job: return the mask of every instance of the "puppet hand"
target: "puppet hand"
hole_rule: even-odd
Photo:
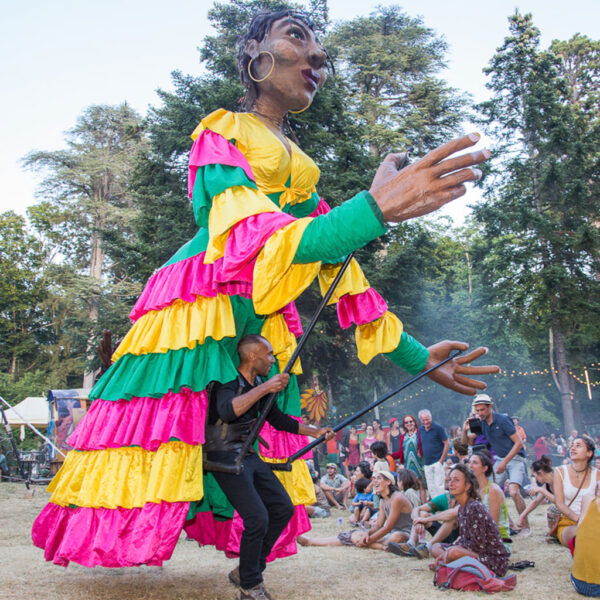
[[[428,377],[437,383],[457,392],[468,395],[474,395],[480,390],[485,390],[487,385],[483,382],[464,375],[497,373],[501,370],[496,366],[468,366],[469,363],[487,353],[487,348],[480,347],[465,355],[456,357],[430,373]],[[465,350],[469,347],[467,343],[455,341],[443,341],[429,347],[429,357],[424,370],[428,369],[447,358],[453,350]]]

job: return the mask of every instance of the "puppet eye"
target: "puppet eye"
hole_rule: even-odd
[[[296,27],[291,27],[287,34],[291,36],[289,37],[293,37],[299,40],[303,40],[304,38],[304,34],[301,29],[300,29]]]

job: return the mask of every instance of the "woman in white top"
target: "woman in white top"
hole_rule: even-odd
[[[575,537],[583,499],[595,495],[596,482],[600,479],[599,473],[592,465],[595,450],[595,446],[591,438],[580,436],[573,440],[569,453],[572,463],[555,468],[553,487],[556,505],[562,514],[558,526],[557,537],[561,544],[568,547],[571,540]]]

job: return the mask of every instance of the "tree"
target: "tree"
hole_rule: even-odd
[[[600,241],[597,220],[599,206],[597,181],[599,129],[598,124],[598,44],[577,36],[567,43],[555,42],[548,51],[539,48],[540,31],[533,25],[532,16],[516,13],[508,19],[510,34],[491,61],[487,71],[492,98],[479,106],[483,122],[498,142],[494,168],[485,181],[487,201],[477,207],[475,215],[484,226],[485,243],[479,248],[476,259],[490,290],[491,301],[502,306],[506,327],[517,327],[527,339],[539,340],[543,331],[549,338],[550,363],[556,375],[566,430],[574,429],[576,419],[576,404],[570,366],[589,357],[590,346],[599,334],[597,316],[600,305],[600,286],[597,278]]]
[[[121,249],[131,243],[133,235],[130,224],[136,211],[128,186],[136,156],[144,144],[144,133],[139,115],[126,104],[114,107],[97,105],[87,108],[79,118],[76,125],[67,135],[67,149],[53,152],[32,152],[24,160],[26,166],[35,169],[44,169],[47,173],[40,190],[54,211],[52,223],[46,221],[46,232],[59,248],[65,260],[74,270],[70,283],[73,292],[70,299],[74,308],[81,303],[85,308],[87,323],[83,323],[85,349],[83,353],[89,363],[84,374],[83,387],[92,387],[94,380],[94,371],[91,365],[95,358],[94,347],[98,332],[102,299],[111,297],[115,303],[130,299],[138,286],[132,286],[127,272],[119,260],[122,256]]]
[[[444,56],[448,45],[430,29],[425,27],[421,19],[410,17],[397,6],[379,8],[368,16],[340,23],[326,39],[350,94],[352,115],[364,128],[363,139],[373,157],[379,160],[388,152],[406,148],[417,154],[422,154],[440,144],[457,131],[466,98],[435,76],[444,66]]]

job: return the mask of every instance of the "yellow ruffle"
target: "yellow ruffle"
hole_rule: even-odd
[[[312,478],[304,460],[297,460],[292,463],[292,471],[273,471],[288,493],[294,505],[307,505],[314,504],[316,500]],[[282,463],[288,459],[278,459],[261,457],[266,463]]]
[[[295,299],[308,287],[319,271],[321,263],[293,264],[292,262],[303,234],[306,228],[312,219],[307,217],[295,221],[277,231],[269,238],[258,256],[255,264],[253,280],[253,301],[256,314],[270,314],[276,312]]]
[[[351,294],[355,295],[366,291],[370,286],[357,261],[352,259],[349,265],[333,293],[327,305],[337,303],[342,296],[346,294]],[[321,294],[325,295],[340,269],[341,265],[326,264],[322,266],[319,275],[319,283]]]
[[[140,355],[150,353],[161,353],[186,347],[192,350],[198,343],[202,344],[207,336],[219,340],[225,337],[235,337],[235,321],[229,297],[219,294],[215,297],[199,297],[192,303],[177,299],[171,305],[163,309],[149,312],[137,320],[114,353],[112,359],[114,361],[126,354]]]
[[[289,360],[297,346],[297,342],[295,336],[289,331],[283,315],[279,313],[276,313],[268,316],[264,323],[260,334],[267,339],[271,344],[273,348],[274,354],[278,361],[280,371],[282,371]],[[291,370],[292,373],[298,375],[302,374],[301,362],[297,358]]]
[[[377,354],[391,352],[398,346],[403,330],[402,322],[392,313],[387,311],[380,318],[370,323],[358,326],[356,329],[355,336],[358,353],[358,357],[364,364],[368,364]]]
[[[61,506],[75,505],[81,507],[127,508],[142,507],[145,503],[174,502],[185,502],[202,499],[203,495],[202,448],[177,441],[161,445],[157,451],[153,452],[137,447],[114,448],[96,451],[71,451],[58,473],[47,488],[52,494],[50,501]]]
[[[257,190],[244,186],[232,186],[212,198],[212,205],[209,215],[209,239],[204,259],[204,263],[213,263],[224,254],[225,246],[230,228],[239,222],[253,215],[270,212],[280,211],[265,194]]]

